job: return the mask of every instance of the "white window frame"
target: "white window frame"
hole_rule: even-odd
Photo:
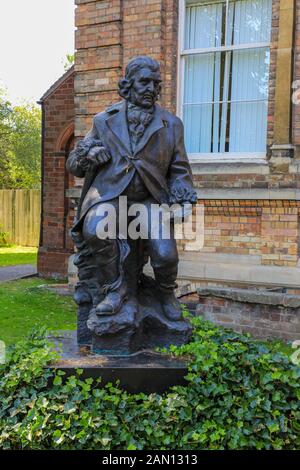
[[[185,78],[184,69],[184,57],[188,55],[203,53],[224,52],[235,50],[262,48],[270,47],[270,42],[264,43],[255,43],[236,45],[221,46],[209,48],[197,49],[184,49],[185,22],[186,0],[179,0],[179,19],[178,34],[177,81],[177,115],[183,120],[184,82]],[[266,160],[266,152],[238,152],[210,153],[188,153],[189,159],[193,162],[216,162],[229,162],[264,163]],[[189,5],[197,5],[202,2],[196,0]],[[203,3],[213,3],[213,0],[207,0],[207,2],[203,1]],[[228,7],[229,0],[224,0],[224,4],[226,2]]]

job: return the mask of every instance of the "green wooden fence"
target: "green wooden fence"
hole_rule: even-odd
[[[41,191],[35,189],[27,190],[23,189],[15,190],[5,190],[0,190],[0,231],[8,232],[8,239],[9,243],[25,246],[38,246],[40,229]]]

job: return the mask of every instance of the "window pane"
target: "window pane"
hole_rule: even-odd
[[[197,4],[187,5],[185,19],[185,34],[184,49],[207,48],[216,47],[224,45],[233,45],[254,43],[269,42],[271,29],[272,0],[246,0],[230,1],[228,9],[228,23],[225,28],[226,13],[226,2],[221,0],[216,2],[202,4],[202,1]],[[226,40],[225,37],[225,30],[226,28]]]
[[[188,153],[224,153],[229,152],[233,153],[264,152],[266,147],[267,111],[268,105],[268,101],[251,101],[247,102],[225,102],[210,104],[206,104],[188,105],[184,107],[185,141]]]
[[[252,49],[193,55],[185,58],[185,77],[183,113],[187,151],[192,153],[257,152],[264,152],[266,144],[267,110],[268,90],[269,52],[267,48]]]
[[[232,75],[231,98],[232,101],[241,100],[264,100],[268,98],[268,84],[269,72],[270,54],[268,48],[260,48],[254,49],[233,51],[232,56]]]
[[[267,115],[268,101],[250,101],[248,102],[243,102],[231,103],[230,108],[230,122],[229,145],[228,152],[264,152],[266,148]]]
[[[265,151],[266,141],[267,111],[268,88],[269,66],[270,57],[268,49],[252,49],[246,50],[233,51],[232,56],[231,93],[231,107],[229,121],[230,119],[229,144],[229,151],[233,152],[258,151]]]
[[[201,152],[219,152],[219,136],[220,104],[212,104],[221,100],[223,85],[220,80],[222,76],[221,71],[224,67],[224,63],[225,55],[220,53],[210,53],[188,56],[185,60],[185,82],[184,91],[183,118],[185,126],[185,134],[186,144],[188,152],[196,153]]]
[[[211,152],[212,136],[212,116],[213,104],[203,104],[201,105],[190,105],[184,107],[184,115],[183,117],[185,125],[185,140],[187,151],[191,153],[198,153],[202,152],[209,153]]]
[[[193,55],[187,57],[185,61],[185,76],[184,99],[184,104],[190,104],[208,102],[206,101],[213,102],[213,96],[214,82],[215,56],[214,52],[209,54]]]
[[[233,49],[212,53],[199,53],[185,56],[183,102],[183,117],[185,128],[187,150],[191,153],[256,152],[265,152],[266,145],[269,68],[270,58],[269,47],[257,47],[252,48]],[[225,1],[214,0],[210,3],[203,0],[195,4],[195,0],[187,0],[185,27],[185,49],[201,49],[217,47],[224,45],[237,46],[245,44],[254,44],[269,43],[270,39],[272,6],[272,0],[249,0]]]
[[[213,3],[211,4],[191,6],[186,8],[185,23],[185,42],[184,47],[185,49],[204,48],[220,46],[221,44],[222,28],[222,15],[225,20],[225,2],[220,3]]]
[[[272,5],[272,0],[242,0],[229,3],[227,37],[227,45],[232,45],[267,42],[270,41]]]

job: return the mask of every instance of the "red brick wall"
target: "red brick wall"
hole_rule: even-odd
[[[120,100],[117,90],[117,82],[124,72],[125,67],[129,60],[138,55],[150,55],[161,62],[164,85],[161,98],[161,103],[174,113],[176,109],[177,46],[178,14],[178,0],[100,0],[96,1],[86,0],[76,0],[77,7],[75,18],[75,23],[77,27],[75,38],[77,51],[75,68],[76,72],[75,87],[75,95],[76,117],[75,132],[76,136],[83,136],[90,128],[93,115],[102,110],[110,104]]]
[[[55,90],[43,102],[43,108],[45,125],[43,149],[43,180],[42,189],[43,193],[42,208],[42,219],[41,236],[38,260],[38,271],[41,276],[66,277],[68,258],[74,249],[68,238],[66,223],[69,211],[69,200],[65,198],[65,192],[72,183],[65,171],[66,152],[72,143],[72,129],[74,121],[74,75],[72,74]]]
[[[293,308],[281,305],[260,304],[255,302],[243,301],[237,301],[225,298],[214,296],[202,296],[199,294],[196,314],[226,328],[231,328],[235,331],[239,332],[250,333],[255,337],[265,339],[277,337],[284,340],[293,341],[300,339],[300,308]]]
[[[201,191],[209,188],[212,189],[232,189],[234,188],[247,190],[252,189],[266,189],[270,190],[277,189],[295,189],[300,187],[299,182],[299,173],[290,173],[289,164],[289,160],[279,162],[278,158],[278,164],[274,164],[274,166],[269,165],[270,172],[266,174],[254,173],[250,174],[244,173],[241,167],[241,173],[237,174],[230,174],[226,173],[222,174],[196,174],[194,177],[196,187]]]
[[[77,50],[75,68],[76,72],[75,85],[75,106],[76,110],[75,125],[75,136],[84,136],[89,129],[94,114],[104,109],[111,103],[119,100],[116,90],[117,82],[122,70],[122,15],[121,0],[104,0],[100,1],[76,0],[77,7],[75,17],[75,24],[77,28],[75,35],[75,46]]]
[[[205,253],[218,253],[238,255],[257,255],[261,257],[261,265],[267,265],[297,267],[299,255],[299,229],[300,201],[260,200],[198,200],[204,207],[204,245],[201,251]],[[180,241],[179,245],[180,251],[185,251],[186,241]]]

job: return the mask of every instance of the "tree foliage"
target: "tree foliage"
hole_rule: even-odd
[[[72,54],[67,54],[65,58],[64,67],[65,72],[69,70],[74,64],[75,60],[75,55],[74,53]]]
[[[11,139],[11,131],[12,111],[13,113],[12,107],[10,103],[6,98],[4,92],[0,88],[0,188],[9,188],[10,186],[9,164],[9,155]]]
[[[41,144],[41,116],[40,109],[32,103],[26,103],[17,106],[13,106],[6,97],[4,91],[0,89],[0,188],[5,189],[34,188],[40,188]]]

